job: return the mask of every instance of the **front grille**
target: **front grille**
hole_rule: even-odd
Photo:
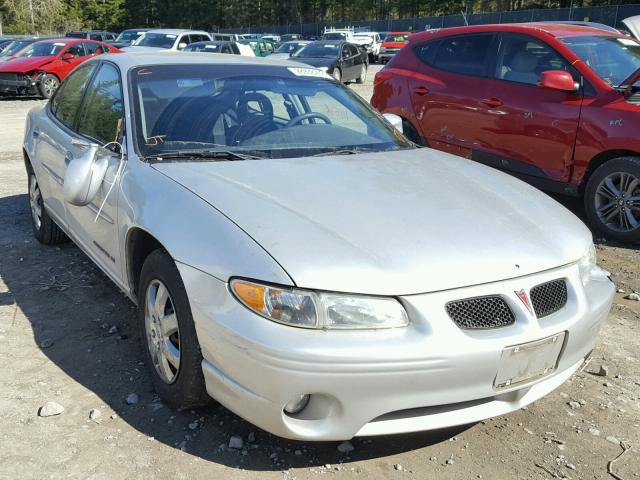
[[[18,80],[18,74],[14,73],[10,73],[0,72],[0,80],[3,80],[14,81]]]
[[[446,308],[447,312],[452,319],[460,328],[467,329],[485,329],[502,327],[513,324],[515,320],[515,316],[505,301],[500,296],[485,296],[454,301],[446,304]]]
[[[530,292],[530,296],[533,307],[537,317],[542,318],[551,314],[561,309],[566,305],[568,296],[566,283],[564,279],[560,279],[538,285],[532,288]]]

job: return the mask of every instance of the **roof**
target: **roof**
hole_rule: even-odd
[[[96,40],[90,40],[85,38],[67,37],[62,37],[58,38],[52,38],[40,39],[33,43],[41,43],[50,42],[59,43],[72,44],[76,43],[95,42],[99,42]]]
[[[243,65],[293,67],[301,67],[300,63],[287,60],[280,60],[258,57],[222,54],[215,54],[208,52],[190,52],[186,54],[183,52],[166,50],[140,51],[132,51],[128,50],[108,57],[100,56],[95,57],[88,61],[99,61],[102,59],[107,59],[116,64],[124,71],[137,67],[144,66],[160,65],[164,64],[183,65],[209,65],[213,64],[222,65]]]
[[[438,36],[459,34],[475,32],[501,32],[505,31],[509,32],[532,33],[542,33],[550,35],[554,37],[564,37],[590,35],[609,36],[623,36],[625,35],[597,28],[574,24],[533,22],[531,23],[493,24],[456,27],[441,29],[435,29],[417,33],[410,36],[410,42],[422,41],[434,35]]]
[[[198,34],[204,33],[208,35],[208,33],[204,31],[200,30],[182,29],[152,29],[145,32],[148,33],[154,33],[171,34],[194,33],[200,33]]]

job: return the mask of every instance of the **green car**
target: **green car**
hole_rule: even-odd
[[[257,57],[265,57],[271,54],[276,50],[272,42],[260,39],[245,39],[238,42],[243,44],[250,45],[254,52]]]

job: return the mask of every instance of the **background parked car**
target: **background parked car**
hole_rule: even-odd
[[[21,51],[18,57],[9,62],[0,64],[0,94],[21,95],[38,95],[48,99],[54,94],[60,84],[71,71],[80,64],[93,57],[105,53],[117,53],[121,50],[101,42],[68,38],[36,41]]]
[[[303,40],[303,36],[300,34],[293,33],[295,34],[287,34],[281,35],[280,41],[284,43],[284,42],[299,41]]]
[[[240,55],[249,56],[255,56],[253,49],[249,46],[233,41],[208,41],[204,42],[198,42],[190,44],[186,47],[185,47],[183,51],[188,52],[203,52]]]
[[[42,39],[35,38],[31,38],[17,39],[12,41],[7,44],[0,54],[0,62],[4,62],[8,61],[12,59],[23,49],[35,42]]]
[[[114,41],[106,42],[118,48],[126,47],[131,45],[144,33],[151,29],[145,28],[138,28],[136,29],[128,29],[121,32]]]
[[[261,39],[246,39],[244,40],[240,40],[238,43],[250,46],[253,50],[256,57],[265,57],[271,55],[275,51],[275,47],[271,42]]]
[[[382,40],[380,36],[377,32],[358,32],[354,34],[353,42],[363,47],[367,52],[369,56],[369,61],[372,62],[377,61],[379,56],[380,48],[382,44]]]
[[[386,63],[392,58],[408,43],[408,39],[411,32],[389,32],[382,43],[380,48],[379,59],[381,63]]]
[[[341,41],[317,41],[307,45],[293,55],[291,59],[316,67],[330,75],[336,80],[343,83],[355,80],[358,83],[363,83],[366,79],[368,63],[368,57],[367,53],[360,49],[357,45]]]
[[[292,41],[286,42],[280,45],[270,57],[272,59],[289,59],[289,57],[311,42],[307,41],[301,41]]]
[[[146,32],[142,35],[130,46],[124,48],[124,50],[159,49],[173,50],[176,51],[182,50],[188,45],[192,43],[212,40],[210,36],[207,32],[202,31],[179,29],[154,29]]]
[[[115,40],[117,36],[114,32],[98,31],[75,31],[73,32],[67,32],[64,37],[71,38],[88,39],[92,40],[101,41],[107,43],[111,42]]]
[[[505,170],[544,189],[583,197],[589,223],[608,238],[626,242],[640,242],[640,89],[636,84],[640,76],[640,43],[629,36],[583,26],[556,24],[513,24],[454,28],[416,34],[407,46],[377,75],[372,103],[381,111],[405,116],[407,134],[419,142]]]
[[[217,41],[237,41],[243,39],[243,35],[227,33],[212,32],[214,33],[210,33],[212,40]]]

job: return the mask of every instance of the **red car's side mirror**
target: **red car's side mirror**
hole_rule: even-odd
[[[538,84],[539,87],[568,92],[575,92],[578,88],[576,83],[570,73],[562,70],[549,70],[541,73]]]
[[[73,54],[68,52],[62,55],[62,60],[68,61],[69,60],[73,60],[71,59],[75,58]]]

